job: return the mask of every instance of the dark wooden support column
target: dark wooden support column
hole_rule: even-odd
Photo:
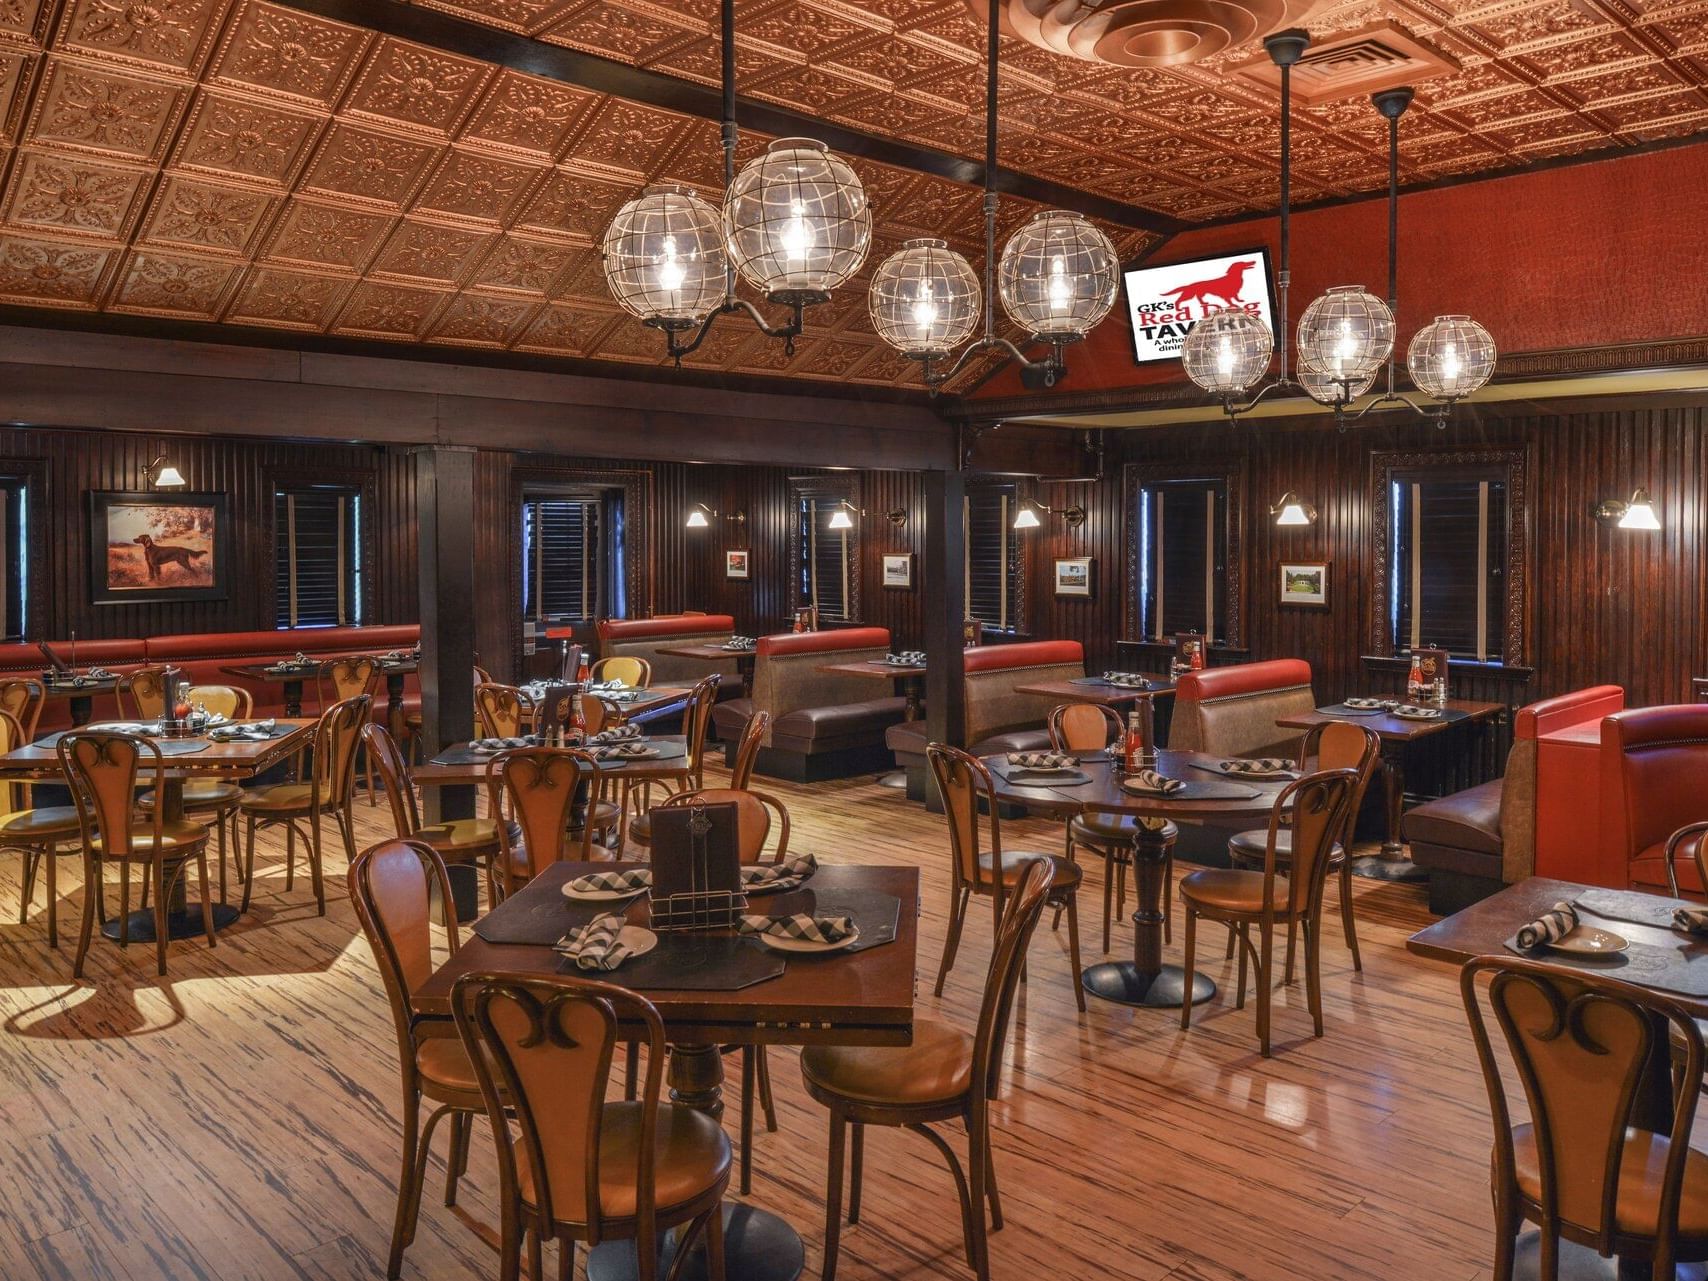
[[[964,746],[964,689],[965,547],[963,514],[965,481],[959,470],[932,470],[924,472],[926,531],[923,583],[928,602],[924,620],[924,647],[928,656],[926,681],[928,741]]]
[[[422,652],[419,673],[422,696],[424,756],[430,756],[449,743],[469,740],[473,735],[473,668],[475,660],[474,577],[474,484],[475,452],[467,447],[424,447],[415,452],[419,546],[419,595]],[[442,818],[469,817],[474,814],[475,790],[472,786],[424,788],[424,818],[429,824]],[[458,884],[459,910],[464,892]]]

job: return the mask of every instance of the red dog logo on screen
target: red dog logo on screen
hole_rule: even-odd
[[[1187,284],[1162,292],[1167,296],[1173,296],[1177,305],[1191,301],[1199,303],[1207,312],[1212,298],[1225,307],[1233,307],[1242,303],[1241,294],[1246,272],[1256,265],[1255,261],[1246,260],[1232,263],[1220,276]]]

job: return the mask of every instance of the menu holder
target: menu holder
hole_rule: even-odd
[[[1420,672],[1423,685],[1426,690],[1433,689],[1437,680],[1441,681],[1444,690],[1449,673],[1449,653],[1446,649],[1436,648],[1416,648],[1411,651],[1414,661]]]
[[[573,727],[575,690],[572,685],[553,682],[544,685],[539,696],[535,731],[542,744],[561,743]]]
[[[651,893],[651,924],[656,931],[699,931],[734,928],[748,903],[740,881],[739,834],[739,809],[732,803],[659,808],[652,812],[652,863],[654,878]]]
[[[1182,669],[1199,670],[1207,666],[1208,639],[1204,634],[1181,633],[1174,636],[1176,662]]]

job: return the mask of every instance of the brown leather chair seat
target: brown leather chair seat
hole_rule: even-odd
[[[486,851],[495,847],[500,843],[500,832],[496,822],[487,818],[465,818],[450,820],[424,827],[411,835],[431,845],[448,861],[455,861],[458,853]],[[507,824],[512,840],[520,840],[520,828],[514,822]]]
[[[987,737],[967,748],[973,755],[982,757],[1016,751],[1047,751],[1051,745],[1046,727],[1008,731]],[[923,764],[928,739],[926,722],[922,720],[892,724],[885,732],[884,743],[896,756],[900,765]]]
[[[244,789],[235,783],[211,779],[187,780],[183,788],[183,803],[186,809],[209,808],[237,803],[244,795]],[[138,794],[137,807],[146,812],[151,812],[155,803],[154,791],[150,790]]]
[[[1138,820],[1132,816],[1097,813],[1083,813],[1070,820],[1071,833],[1077,842],[1099,845],[1109,842],[1131,842],[1137,829]],[[1163,839],[1178,839],[1178,828],[1169,822],[1160,832]]]
[[[163,821],[160,848],[170,856],[177,853],[189,854],[209,837],[209,828],[199,823],[185,819]],[[153,819],[135,821],[131,827],[132,846],[148,850],[153,850],[154,834]],[[104,838],[97,837],[93,843],[95,854],[104,853]]]
[[[279,784],[245,791],[241,799],[241,807],[245,813],[275,813],[293,810],[307,811],[311,807],[313,784],[305,782]],[[333,792],[323,787],[321,805],[329,809],[334,806]]]
[[[1051,865],[1052,873],[1050,896],[1052,900],[1058,896],[1070,894],[1082,881],[1083,871],[1077,863],[1070,862],[1060,856],[1028,851],[1004,850],[1001,856],[1002,881],[1005,886],[1016,884],[1028,861],[1043,859]],[[988,870],[993,866],[989,852],[980,856],[980,866]]]
[[[444,1101],[451,1096],[463,1096],[465,1101],[480,1102],[479,1084],[466,1050],[461,1041],[454,1036],[436,1036],[418,1043],[415,1059],[426,1094]]]
[[[913,721],[903,721],[889,726],[885,732],[885,745],[900,758],[905,756],[917,758],[916,763],[923,763],[928,739],[926,722],[922,719]]]
[[[780,716],[773,722],[771,744],[774,749],[810,754],[881,744],[886,729],[905,715],[905,698],[893,696],[853,703],[797,709]]]
[[[1623,1144],[1614,1217],[1619,1232],[1645,1236],[1656,1236],[1659,1216],[1659,1199],[1671,1143],[1667,1136],[1629,1128]],[[1686,1157],[1678,1213],[1678,1234],[1681,1239],[1708,1239],[1708,1155],[1691,1148]],[[1540,1166],[1533,1125],[1526,1123],[1513,1128],[1515,1181],[1523,1196],[1538,1201],[1542,1193]]]
[[[662,1103],[657,1106],[654,1140],[656,1208],[661,1211],[692,1202],[727,1174],[731,1161],[731,1146],[718,1121],[686,1105]],[[602,1215],[619,1219],[630,1219],[636,1214],[637,1163],[643,1104],[634,1101],[605,1104],[599,1141],[599,1195]],[[535,1204],[531,1165],[524,1157],[517,1162],[519,1197],[531,1207]]]
[[[1502,794],[1502,780],[1497,779],[1463,791],[1422,804],[1408,811],[1403,820],[1404,834],[1408,840],[1484,853],[1497,857],[1501,854],[1500,809]]]
[[[1212,910],[1248,912],[1261,912],[1263,904],[1264,875],[1260,872],[1236,869],[1200,869],[1187,874],[1180,881],[1181,894]],[[1288,880],[1277,875],[1272,882],[1271,901],[1277,911],[1285,911],[1288,899]]]
[[[77,810],[72,805],[40,808],[16,812],[0,818],[0,835],[20,840],[39,841],[58,836],[68,839],[79,835],[80,825]]]
[[[818,1045],[804,1047],[799,1058],[807,1085],[842,1098],[879,1105],[932,1105],[963,1096],[970,1090],[975,1039],[956,1028],[927,1018],[915,1021],[913,1043],[905,1047]]]

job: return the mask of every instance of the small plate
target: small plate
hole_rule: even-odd
[[[776,951],[791,953],[826,953],[845,950],[859,940],[859,929],[856,925],[847,937],[835,943],[826,943],[784,938],[763,934],[754,936],[764,945]]]
[[[579,892],[573,890],[567,881],[562,887],[563,896],[574,901],[595,902],[620,901],[634,898],[647,892],[649,887],[643,886],[627,890],[614,890]]]
[[[1379,706],[1371,708],[1350,706],[1343,704],[1334,706],[1331,710],[1334,715],[1374,716],[1382,714],[1385,709]]]
[[[1398,719],[1421,722],[1432,722],[1444,719],[1439,711],[1421,714],[1403,712],[1396,709],[1389,713]]]
[[[1545,945],[1550,950],[1573,955],[1586,956],[1601,956],[1617,954],[1626,950],[1629,945],[1625,938],[1614,933],[1581,923],[1563,937]]]
[[[630,959],[643,955],[653,950],[658,945],[658,936],[653,930],[644,927],[626,924],[621,929],[618,941],[629,949]]]
[[[1183,780],[1181,787],[1169,792],[1160,791],[1140,786],[1136,777],[1123,778],[1120,785],[1123,791],[1136,796],[1159,800],[1180,799],[1188,789]]]
[[[1222,768],[1220,763],[1200,765],[1199,767],[1231,779],[1274,780],[1290,780],[1296,777],[1296,771],[1291,768],[1271,771],[1230,770]]]

